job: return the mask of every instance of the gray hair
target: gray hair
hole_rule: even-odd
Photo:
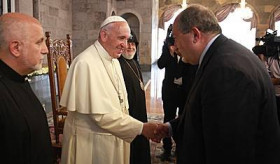
[[[193,4],[188,7],[183,11],[182,11],[178,17],[178,24],[177,26],[180,32],[181,31],[183,33],[189,33],[194,26],[204,33],[220,33],[222,32],[221,28],[218,23],[218,21],[216,17],[213,12],[209,9],[203,6],[197,4]]]

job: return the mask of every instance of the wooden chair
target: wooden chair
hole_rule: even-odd
[[[72,42],[69,34],[67,34],[65,40],[61,39],[50,39],[51,32],[46,32],[46,44],[48,48],[49,52],[47,55],[48,63],[50,88],[51,98],[53,117],[54,128],[55,140],[52,140],[52,144],[55,152],[56,159],[60,158],[62,145],[61,142],[63,132],[64,122],[67,115],[67,109],[59,105],[59,103],[63,89],[67,74],[67,72],[72,60]]]

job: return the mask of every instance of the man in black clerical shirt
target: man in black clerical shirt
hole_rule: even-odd
[[[48,52],[44,39],[44,36],[42,27],[38,20],[30,16],[18,13],[9,13],[1,16],[0,19],[0,139],[1,143],[0,150],[0,159],[6,163],[17,164],[21,163],[32,164],[53,164],[51,142],[46,115],[40,102],[33,92],[25,76],[35,70],[41,69],[43,58]]]

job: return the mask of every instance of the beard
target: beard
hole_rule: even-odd
[[[25,70],[24,72],[27,74],[32,73],[34,71],[36,71],[42,69],[43,62],[41,59],[40,61],[36,63],[28,61],[27,57],[26,59],[25,57],[22,61],[22,65]]]
[[[129,60],[133,59],[134,55],[135,57],[135,52],[133,55],[123,54],[122,55],[124,58]]]
[[[33,68],[34,70],[38,70],[42,69],[42,63],[40,63],[36,64]]]

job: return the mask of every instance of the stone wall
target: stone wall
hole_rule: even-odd
[[[153,6],[155,6],[152,0],[140,0],[142,1],[136,0],[127,0],[125,1],[117,1],[115,5],[117,15],[122,15],[126,13],[131,13],[138,17],[139,23],[139,38],[138,36],[139,44],[139,61],[143,68],[149,70],[150,68],[151,63],[152,45],[152,41],[154,45],[157,40],[158,39],[152,40],[153,35],[152,34],[153,25],[157,23],[158,22],[153,22],[154,15],[155,16],[157,16],[157,13],[153,13]]]
[[[54,0],[15,0],[15,11],[18,12],[27,14],[32,16],[38,19],[41,23],[43,27],[44,31],[50,31],[51,33],[51,38],[67,39],[66,38],[66,34],[68,34],[72,35],[72,0],[58,0],[60,1]],[[48,65],[47,64],[47,57],[45,56],[43,63],[44,66]]]
[[[44,31],[50,31],[51,33],[51,37],[54,38],[58,38],[62,39],[66,38],[66,34],[68,34],[72,35],[72,0],[39,0],[41,1],[36,0],[39,2],[37,6],[34,7],[36,12],[37,11],[39,15],[34,17],[38,17],[38,18],[42,24],[43,25]]]
[[[24,13],[33,16],[39,20],[42,24],[44,31],[50,31],[52,34],[52,38],[66,38],[66,34],[72,34],[72,0],[15,0],[15,8],[16,12]]]
[[[73,0],[73,52],[75,57],[77,55],[90,45],[94,43],[94,41],[98,38],[98,34],[100,25],[107,16],[107,12],[108,4],[106,0],[100,1],[102,0],[93,0],[89,1],[79,0]]]
[[[33,9],[32,5],[33,7],[32,2],[33,4],[32,0],[23,0],[25,1],[20,1],[20,3],[17,3],[17,1],[15,1],[15,10],[18,12],[27,14],[31,16],[33,16]]]

